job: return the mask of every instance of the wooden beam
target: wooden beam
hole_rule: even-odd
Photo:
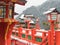
[[[7,2],[6,7],[6,18],[8,18],[9,14],[9,6]]]
[[[16,3],[17,4],[21,5],[25,5],[27,1],[24,0],[22,1],[17,0]]]
[[[14,18],[14,11],[15,3],[13,3],[12,15],[12,18]]]

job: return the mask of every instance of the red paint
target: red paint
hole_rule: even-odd
[[[59,34],[60,36],[60,31],[57,31],[55,32],[56,36],[55,34],[56,39],[56,43],[54,44],[59,45],[60,45],[60,38]]]
[[[20,42],[16,40],[11,40],[11,44],[12,43],[15,45],[27,45],[27,43]]]
[[[51,45],[51,31],[48,31],[48,40],[47,38],[48,42],[48,45]]]
[[[6,30],[8,23],[0,22],[0,45],[5,45],[5,36]]]
[[[11,38],[10,37],[12,33],[12,30],[15,24],[16,24],[16,21],[13,22],[14,19],[11,19],[8,17],[9,16],[9,6],[10,6],[9,1],[10,3],[14,3],[15,4],[16,2],[11,2],[11,0],[0,0],[0,3],[1,1],[5,2],[6,4],[5,6],[6,6],[6,15],[5,15],[5,18],[0,19],[2,21],[0,22],[0,45],[11,45]],[[12,11],[13,11],[12,13],[14,14],[14,7]],[[7,22],[5,22],[6,20],[5,20],[7,18],[8,21]],[[7,35],[6,35],[6,39],[5,39],[5,34],[7,33]],[[21,5],[22,2],[19,1]],[[7,27],[8,27],[8,31],[7,31]],[[12,18],[15,16],[12,16]],[[12,23],[9,25],[9,23]],[[23,2],[25,4],[25,2]],[[8,25],[10,26],[8,27]],[[3,6],[3,5],[2,5]],[[10,19],[10,20],[9,20]],[[10,22],[11,21],[11,22]],[[6,32],[7,31],[7,32]]]

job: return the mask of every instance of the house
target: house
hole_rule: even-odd
[[[33,15],[26,15],[22,14],[19,18],[19,25],[24,28],[28,28],[29,27],[31,29],[36,27],[36,25],[35,27],[36,23],[35,19]]]

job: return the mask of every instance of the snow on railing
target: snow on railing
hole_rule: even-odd
[[[23,43],[28,43],[28,41],[20,39],[16,37],[11,35],[11,39],[14,39]]]

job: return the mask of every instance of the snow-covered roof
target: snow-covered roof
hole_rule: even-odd
[[[42,14],[46,14],[50,13],[56,9],[57,8],[52,8],[47,11]]]
[[[52,11],[56,9],[57,8],[51,8],[50,11]]]
[[[33,17],[33,15],[24,15],[27,17]]]
[[[23,14],[18,18],[22,19],[25,19],[24,14]]]
[[[34,23],[34,21],[32,20],[28,23]]]
[[[18,18],[23,19],[24,19],[28,17],[33,17],[33,15],[25,15],[23,14]]]

